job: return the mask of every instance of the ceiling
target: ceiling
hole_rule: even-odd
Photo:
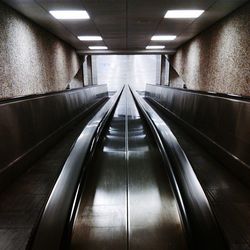
[[[106,45],[110,51],[96,52],[90,52],[93,53],[149,53],[144,49],[148,45],[165,45],[167,49],[159,52],[162,53],[171,53],[182,44],[196,35],[246,2],[248,0],[60,0],[4,0],[4,2],[67,42],[77,49],[81,53],[90,53],[87,46],[94,45]],[[84,9],[90,14],[90,20],[57,20],[47,12],[54,9],[59,10],[69,9],[71,10]],[[206,11],[197,19],[164,19],[165,12],[172,9],[202,9]],[[161,35],[177,35],[176,40],[163,42],[150,41],[152,35]],[[103,37],[103,41],[85,42],[78,40],[78,35],[99,35]],[[156,53],[160,51],[151,51]]]

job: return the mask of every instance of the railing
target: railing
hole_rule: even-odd
[[[182,220],[188,236],[188,242],[191,248],[191,249],[208,250],[223,250],[228,248],[225,242],[224,237],[220,229],[212,211],[209,203],[192,167],[185,154],[175,137],[167,125],[146,101],[137,93],[131,89],[133,95],[139,109],[147,121],[155,137],[160,150],[162,154],[165,165],[170,178],[173,189],[178,202]]]
[[[102,108],[87,125],[79,136],[68,157],[64,165],[57,181],[50,196],[35,233],[34,239],[31,243],[31,249],[36,250],[55,250],[63,248],[62,244],[65,233],[68,229],[67,228],[72,222],[72,210],[74,210],[77,192],[79,187],[79,183],[83,177],[86,169],[85,165],[89,157],[92,153],[95,145],[107,121],[110,117],[116,106],[123,90],[116,93]]]
[[[250,186],[250,141],[246,139],[250,134],[250,100],[239,98],[224,97],[195,91],[176,89],[158,85],[147,85],[146,89],[145,98],[149,101],[165,115],[173,120],[194,137],[200,144],[237,177],[248,186]]]
[[[211,96],[220,97],[228,99],[233,99],[238,100],[245,101],[249,102],[250,100],[250,96],[225,93],[210,91],[197,90],[193,89],[174,87],[170,85],[151,84],[150,84],[147,84],[148,86],[153,87],[158,86],[170,89],[181,91],[188,92],[196,94],[201,94]],[[147,92],[150,94],[147,90],[147,87],[145,92]]]

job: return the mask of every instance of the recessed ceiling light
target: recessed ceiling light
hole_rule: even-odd
[[[196,18],[200,16],[204,11],[205,10],[171,10],[167,11],[167,12],[165,16],[165,18]]]
[[[175,40],[176,38],[176,36],[174,35],[156,35],[152,37],[151,40],[156,41],[166,41]]]
[[[57,19],[67,20],[80,19],[88,19],[90,18],[87,12],[83,10],[52,10],[54,11],[49,11],[51,15],[55,17]]]
[[[165,47],[166,46],[158,45],[156,46],[147,46],[146,49],[164,49]]]
[[[106,46],[89,46],[88,48],[92,50],[106,50],[109,48]]]
[[[99,41],[103,40],[101,36],[78,36],[78,39],[82,41]]]

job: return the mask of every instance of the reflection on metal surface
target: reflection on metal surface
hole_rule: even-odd
[[[186,249],[186,247],[182,225],[179,215],[177,203],[172,191],[168,180],[164,171],[163,164],[160,154],[157,148],[145,127],[143,123],[130,93],[127,95],[128,111],[128,138],[129,160],[128,165],[129,179],[128,184],[129,196],[129,212],[130,216],[129,239],[129,249]]]
[[[97,149],[93,161],[89,167],[89,171],[85,190],[84,190],[77,217],[74,225],[71,246],[72,249],[91,249],[95,250],[102,249],[127,249],[126,230],[126,177],[126,171],[124,162],[125,156],[125,142],[124,105],[120,102],[114,114],[114,116],[101,144]],[[122,99],[124,103],[124,95]]]
[[[210,141],[209,146],[217,157],[222,159],[225,164],[231,167],[235,174],[240,176],[247,183],[249,183],[249,176],[250,156],[249,152],[250,148],[250,141],[246,138],[250,138],[250,103],[248,100],[240,99],[235,99],[224,96],[220,94],[218,95],[208,94],[204,92],[185,90],[152,85],[147,85],[146,97],[152,99],[166,108],[185,124],[189,130],[203,138],[207,141]]]
[[[9,183],[17,173],[13,169],[18,169],[18,175],[25,170],[34,159],[40,156],[49,149],[61,134],[65,133],[72,123],[77,121],[83,117],[94,107],[93,105],[107,98],[107,86],[97,86],[46,94],[22,97],[11,100],[0,101],[0,156],[1,154],[0,169],[1,173],[0,178],[0,189],[10,184]],[[22,166],[22,172],[19,166]]]
[[[164,156],[166,167],[171,178],[172,185],[179,203],[179,205],[182,216],[188,235],[190,246],[195,249],[207,249],[205,250],[215,249],[219,250],[228,249],[222,233],[211,209],[211,207],[194,171],[183,150],[176,139],[176,138],[168,126],[146,101],[133,90],[132,91],[135,99],[139,106],[142,113],[150,125],[151,129],[158,138],[158,144],[161,151]]]
[[[103,249],[115,249],[119,250],[124,249],[146,250],[153,249],[161,250],[170,249],[187,249],[181,221],[178,210],[177,203],[172,192],[169,181],[164,171],[163,165],[160,154],[156,146],[151,137],[148,133],[141,119],[131,95],[129,91],[124,93],[120,100],[113,118],[101,145],[99,146],[92,163],[89,167],[90,171],[82,198],[78,213],[74,226],[71,248],[76,249],[96,250]],[[125,127],[127,132],[128,137],[125,136]],[[126,145],[125,138],[127,139]]]
[[[93,146],[99,136],[101,131],[112,111],[115,108],[118,101],[123,90],[121,90],[114,95],[97,113],[88,123],[75,143],[68,157],[54,186],[40,220],[32,245],[32,250],[42,250],[46,249],[51,250],[61,249],[63,242],[68,240],[65,235],[69,232],[66,232],[68,224],[72,224],[72,217],[69,217],[70,214],[73,215],[74,206],[76,199],[78,200],[77,194],[79,187],[79,182],[83,174],[86,170],[86,162],[94,147]]]

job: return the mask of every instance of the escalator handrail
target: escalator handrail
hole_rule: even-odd
[[[70,221],[70,215],[80,181],[84,171],[86,170],[85,164],[90,156],[95,145],[106,122],[116,106],[124,88],[124,87],[114,95],[110,99],[87,124],[72,147],[69,155],[56,182],[47,202],[46,206],[40,219],[40,221],[36,229],[34,237],[30,245],[32,250],[57,250],[61,249],[61,245],[65,234],[65,230]]]
[[[164,159],[174,192],[177,199],[182,220],[187,233],[187,239],[191,249],[216,250],[221,250],[228,249],[228,247],[223,234],[213,213],[211,207],[195,173],[189,161],[174,135],[168,126],[154,110],[135,90],[130,87],[130,89],[137,104],[140,110],[146,119],[153,133]]]

